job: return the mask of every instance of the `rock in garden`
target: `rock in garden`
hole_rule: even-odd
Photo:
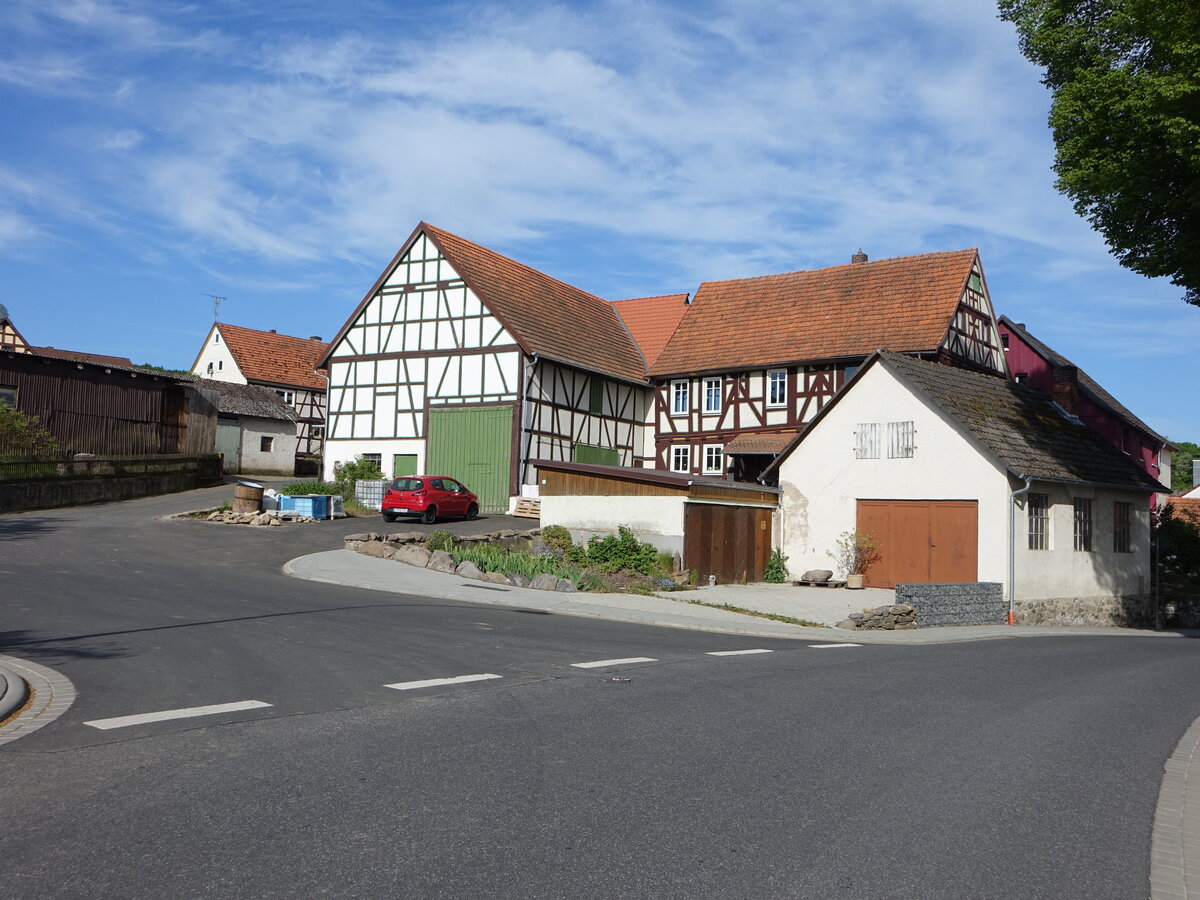
[[[473,563],[468,560],[463,560],[454,570],[455,574],[461,577],[475,579],[479,579],[482,574],[481,570]]]
[[[848,618],[838,623],[836,627],[850,630],[855,630],[858,624],[855,620]]]
[[[552,591],[557,589],[558,579],[556,576],[546,573],[540,573],[534,577],[530,583],[529,587],[538,590],[545,590]]]
[[[558,578],[555,590],[559,592],[576,592],[577,589],[573,582],[565,578]]]
[[[365,542],[361,545],[360,552],[366,555],[378,558],[391,558],[393,554],[393,548],[381,542]]]
[[[432,555],[431,551],[413,544],[406,544],[398,547],[390,545],[393,549],[393,558],[400,562],[419,567],[427,567]]]
[[[426,567],[432,570],[445,573],[453,573],[456,567],[456,563],[451,555],[445,551],[437,550],[432,553]]]
[[[212,521],[220,519],[224,516],[220,511],[214,511],[206,517],[208,521]]]
[[[507,576],[500,572],[490,571],[483,574],[481,580],[491,583],[508,585],[509,583]]]
[[[272,526],[280,526],[283,524],[282,520],[276,517],[271,517],[268,524]]]
[[[354,541],[361,542],[370,541],[370,536],[366,533],[355,533],[347,535],[343,538],[344,541],[349,542]]]
[[[801,581],[807,582],[822,583],[827,582],[832,578],[833,572],[830,570],[819,570],[815,569],[806,571],[800,578]]]
[[[531,583],[529,578],[519,573],[508,573],[507,576],[509,583],[517,587],[528,587]]]

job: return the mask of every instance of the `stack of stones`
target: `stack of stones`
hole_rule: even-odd
[[[281,526],[285,521],[304,522],[311,522],[316,521],[313,517],[284,513],[272,510],[268,511],[237,513],[239,512],[217,510],[207,516],[206,521],[224,524],[229,524],[259,526]]]
[[[388,534],[364,533],[347,535],[344,539],[346,549],[383,559],[389,559],[415,566],[495,584],[561,592],[576,592],[576,587],[571,581],[544,573],[531,579],[518,573],[484,572],[467,559],[456,564],[450,553],[439,550],[430,551],[422,545],[427,535],[420,532]],[[527,532],[507,531],[492,532],[458,538],[458,543],[469,543],[491,541],[507,546],[532,546],[540,532],[539,528]]]
[[[886,605],[853,613],[838,625],[842,628],[860,630],[901,630],[916,628],[916,609],[906,602],[893,605]]]

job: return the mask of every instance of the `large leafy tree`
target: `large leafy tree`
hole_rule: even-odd
[[[999,0],[1000,17],[1017,25],[1022,52],[1045,70],[1044,82],[1053,93],[1050,121],[1056,145],[1057,187],[1073,200],[1076,211],[1090,220],[1123,265],[1146,276],[1168,276],[1186,291],[1184,300],[1200,306],[1200,2],[1196,0]]]
[[[1172,456],[1172,489],[1177,492],[1188,491],[1192,486],[1193,469],[1192,461],[1200,457],[1200,446],[1194,443],[1185,441],[1175,441],[1177,449]]]

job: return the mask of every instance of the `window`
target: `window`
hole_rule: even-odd
[[[877,423],[861,423],[857,426],[856,437],[855,454],[857,459],[874,459],[879,458],[879,427]]]
[[[363,460],[374,463],[374,465],[382,470],[382,453],[365,453],[361,455]]]
[[[214,370],[214,366],[212,362],[209,362],[207,365],[206,374],[212,374]]]
[[[1024,384],[1028,383],[1028,374],[1024,372],[1016,372],[1013,377],[1014,382],[1020,384]]]
[[[269,453],[273,451],[273,437],[267,436],[262,436],[260,439],[260,452]]]
[[[690,446],[673,446],[671,449],[671,471],[680,472],[690,472],[691,464]]]
[[[0,385],[0,406],[6,406],[15,409],[17,405],[17,395],[18,391],[16,386]]]
[[[1001,336],[1002,345],[1003,349],[1007,351],[1009,348],[1009,335],[1006,333],[1002,333]]]
[[[723,473],[723,445],[705,445],[704,450],[704,467],[703,471],[707,474],[719,474]]]
[[[1077,498],[1074,501],[1074,550],[1079,551],[1090,552],[1092,548],[1092,503],[1091,499]]]
[[[856,375],[860,368],[859,366],[847,366],[844,370],[843,381],[843,385],[851,380]]]
[[[910,421],[888,422],[888,458],[912,458],[914,454],[914,422]]]
[[[589,411],[593,414],[600,415],[603,411],[603,407],[605,388],[605,384],[604,379],[593,375],[590,381],[590,394]]]
[[[1113,552],[1126,553],[1131,552],[1131,515],[1132,507],[1131,503],[1116,501],[1114,505]]]
[[[768,383],[768,390],[767,405],[772,407],[785,406],[787,402],[787,370],[772,370],[767,373]]]
[[[275,393],[287,403],[292,405],[294,395],[292,391],[277,389],[276,388]]]
[[[222,370],[223,368],[223,363],[222,359],[217,361],[217,366],[218,370]]]
[[[705,413],[720,413],[722,400],[721,394],[722,390],[722,382],[720,378],[710,378],[705,380],[704,385],[704,409]]]
[[[689,382],[685,380],[671,382],[672,403],[671,408],[672,415],[683,415],[687,413],[689,409]]]
[[[1049,500],[1048,495],[1030,493],[1027,499],[1028,539],[1028,549],[1033,550],[1049,550]]]
[[[220,342],[220,333],[215,331],[214,335],[214,339],[213,343],[215,344],[219,344]]]
[[[325,435],[325,426],[321,425],[312,425],[310,431],[311,438],[318,440],[322,440]]]

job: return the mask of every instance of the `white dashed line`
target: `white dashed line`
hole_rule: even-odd
[[[223,713],[270,707],[272,704],[255,700],[247,700],[222,704],[162,711],[88,721],[83,724],[102,730],[112,729],[147,723],[186,718],[214,715]]]
[[[501,678],[502,676],[495,674],[485,673],[442,678],[387,684],[383,686],[398,690],[411,690],[437,686],[474,682]]]
[[[574,667],[585,669],[636,663],[653,662],[658,660],[653,658],[639,657],[634,658],[612,659],[585,662],[570,664]]]
[[[772,653],[774,651],[767,649],[746,649],[742,650],[722,651],[708,651],[706,655],[717,656],[730,656],[756,654]]]
[[[820,649],[831,648],[858,647],[863,645],[855,643],[828,643],[826,644],[816,644],[808,645],[812,648]]]

